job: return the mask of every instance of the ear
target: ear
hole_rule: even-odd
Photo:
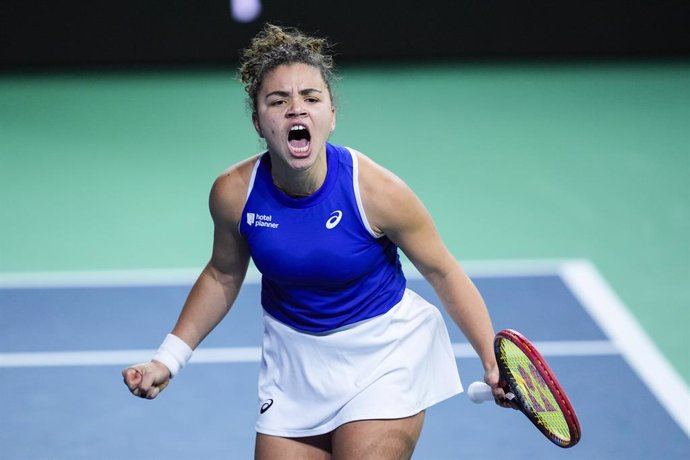
[[[331,131],[331,132],[335,130],[336,124],[336,109],[333,105],[331,109],[332,111]]]
[[[263,134],[257,115],[254,113],[252,116],[252,122],[256,131],[260,138],[264,138]]]

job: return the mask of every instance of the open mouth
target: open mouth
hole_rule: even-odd
[[[303,125],[294,125],[290,130],[288,134],[288,143],[292,152],[298,154],[307,152],[309,148],[310,144],[311,136],[308,129]]]

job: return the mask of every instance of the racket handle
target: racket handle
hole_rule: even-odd
[[[470,400],[475,403],[480,403],[488,401],[494,401],[494,397],[490,386],[483,382],[475,381],[468,386],[467,394]]]

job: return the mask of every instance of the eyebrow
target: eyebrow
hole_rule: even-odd
[[[291,93],[287,91],[277,90],[278,91],[273,91],[267,94],[264,98],[268,98],[272,96],[285,97],[289,97]],[[319,94],[323,93],[322,91],[314,88],[308,88],[299,91],[299,94],[303,96],[309,95],[315,93],[319,93]]]

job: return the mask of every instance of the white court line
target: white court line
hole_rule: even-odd
[[[32,272],[0,273],[0,289],[72,288],[87,287],[162,286],[191,285],[201,273],[200,268],[164,269],[110,270],[96,271]],[[557,276],[563,260],[536,259],[530,260],[463,261],[462,265],[470,276],[479,277]],[[408,279],[422,279],[421,274],[408,262],[403,262],[403,268]],[[251,264],[244,283],[260,283],[260,275],[257,269]]]
[[[561,269],[561,277],[589,314],[611,340],[614,346],[621,351],[622,356],[656,397],[660,403],[690,438],[690,391],[686,383],[666,359],[622,302],[610,288],[596,268],[587,260],[564,262]]]
[[[28,272],[6,273],[0,274],[0,289],[28,289],[106,287],[191,285],[197,278],[202,269],[181,269],[125,270],[95,271],[38,272]]]
[[[0,353],[0,368],[7,367],[48,367],[81,366],[124,365],[129,365],[133,363],[149,361],[155,353],[154,349],[146,350],[86,351],[64,352],[38,352]],[[261,357],[261,347],[233,347],[231,348],[198,348],[189,363],[226,363],[259,362]]]
[[[0,368],[19,367],[53,367],[76,366],[128,365],[138,362],[145,362],[151,359],[156,350],[118,350],[108,351],[40,352],[0,353]],[[535,347],[545,356],[574,357],[619,354],[618,350],[608,341],[555,341],[551,342],[534,342]],[[198,364],[207,363],[227,363],[260,362],[261,356],[261,347],[229,347],[227,348],[200,348],[196,350],[190,362]],[[454,353],[457,358],[476,358],[476,354],[468,343],[452,343]]]

